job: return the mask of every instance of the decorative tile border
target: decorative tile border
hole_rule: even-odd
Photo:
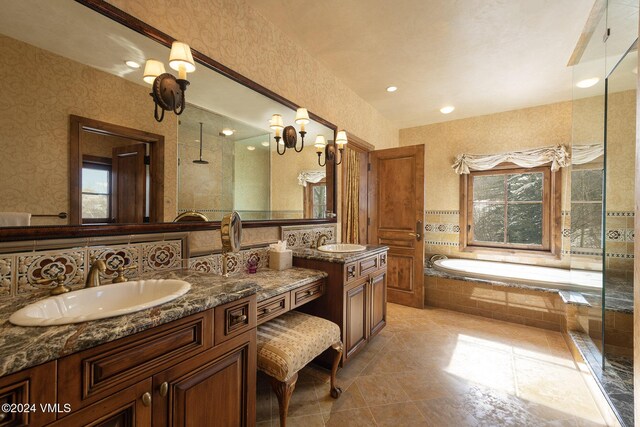
[[[181,267],[182,255],[182,246],[180,241],[170,241],[166,242],[158,242],[142,245],[142,271],[144,272],[177,269]]]
[[[634,237],[635,233],[633,228],[617,228],[615,229],[607,229],[605,235],[606,241],[617,242],[623,242],[634,243]]]
[[[43,278],[51,281],[61,274],[66,276],[65,284],[73,289],[82,287],[92,259],[104,259],[108,270],[100,276],[108,284],[117,274],[118,267],[129,267],[136,264],[137,268],[125,271],[125,276],[132,278],[138,276],[143,272],[182,268],[183,247],[184,241],[181,233],[177,239],[165,241],[139,242],[122,245],[109,245],[116,242],[113,238],[103,240],[108,245],[73,247],[74,248],[11,253],[0,255],[0,298],[8,298],[35,292],[42,293],[51,287],[47,284],[35,285],[36,281]],[[121,242],[125,237],[121,236]]]
[[[287,242],[287,246],[290,248],[307,248],[312,246],[317,240],[319,236],[323,234],[327,235],[327,243],[334,243],[336,240],[336,227],[332,225],[330,226],[285,226],[281,227],[281,239]]]
[[[606,253],[606,257],[609,258],[629,259],[634,259],[634,254],[618,253]]]
[[[425,223],[425,231],[435,233],[447,233],[445,234],[460,233],[460,224],[444,223]]]
[[[14,263],[13,257],[0,257],[0,297],[10,296],[12,292],[12,267]]]
[[[248,269],[250,261],[256,262],[258,269],[268,268],[269,251],[268,247],[262,247],[243,250],[237,253],[227,254],[226,258],[228,273],[233,274],[244,272]],[[222,254],[209,255],[191,258],[189,261],[189,268],[198,271],[217,274],[222,274]]]
[[[65,274],[66,278],[64,284],[70,287],[78,287],[83,283],[85,271],[85,262],[86,250],[81,250],[57,251],[49,252],[24,254],[17,256],[17,294],[23,294],[33,292],[40,292],[49,287],[48,285],[38,286],[33,284],[38,280],[43,279],[49,279],[51,283],[61,274]]]
[[[461,211],[457,210],[425,210],[425,215],[459,215]]]
[[[428,245],[442,246],[459,247],[459,243],[457,242],[452,242],[434,241],[425,241],[425,244]]]
[[[634,217],[634,212],[632,211],[607,211],[606,214],[607,217]]]
[[[129,246],[110,247],[94,248],[90,248],[88,252],[88,259],[90,264],[92,259],[100,259],[104,260],[107,268],[105,272],[100,274],[102,280],[114,279],[118,274],[118,268],[123,267],[125,277],[132,278],[139,276],[142,269],[142,263],[140,247],[131,245]],[[129,268],[134,266],[136,268]]]

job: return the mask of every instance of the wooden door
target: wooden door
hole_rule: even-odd
[[[113,200],[112,204],[114,221],[116,223],[141,223],[144,221],[146,200],[146,168],[145,164],[146,144],[145,143],[126,146],[116,147],[112,149],[112,175],[113,183],[112,188]]]
[[[85,408],[74,412],[50,425],[54,427],[78,426],[105,427],[152,427],[151,418],[151,379],[146,379],[124,390],[120,391]]]
[[[424,307],[423,271],[424,259],[423,227],[424,213],[424,145],[418,145],[375,151],[370,154],[371,165],[369,179],[369,210],[370,216],[369,243],[389,246],[388,258],[387,285],[389,302],[421,308]]]
[[[373,275],[370,280],[370,337],[378,333],[386,324],[386,297],[387,293],[386,284],[386,272],[383,272],[376,275]]]
[[[345,355],[347,360],[355,354],[359,349],[365,345],[368,336],[369,326],[367,320],[368,284],[368,280],[364,278],[344,289],[345,295],[344,302],[345,316],[344,333]]]
[[[235,427],[255,424],[255,373],[256,369],[255,336],[254,330],[252,341],[239,344],[242,340],[246,340],[246,336],[237,337],[161,373],[153,377],[154,392],[153,419],[154,427],[168,426],[177,427],[224,426]],[[219,353],[223,349],[223,355],[211,361],[213,352]]]

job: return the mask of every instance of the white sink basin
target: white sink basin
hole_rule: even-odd
[[[9,321],[17,326],[39,326],[62,325],[118,316],[153,307],[171,301],[188,292],[191,287],[189,283],[179,280],[169,279],[161,280],[144,280],[105,285],[99,287],[87,288],[40,300],[21,309],[12,314]]]
[[[337,252],[344,253],[355,252],[359,252],[363,251],[367,248],[361,245],[355,244],[330,244],[326,245],[318,246],[317,250],[324,252]]]

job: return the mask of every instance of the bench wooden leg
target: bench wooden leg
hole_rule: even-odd
[[[336,376],[339,365],[342,357],[343,351],[343,345],[340,341],[330,346],[335,353],[334,358],[332,365],[331,376],[331,389],[330,393],[332,398],[337,399],[342,393],[342,389],[336,385]]]
[[[279,405],[280,427],[286,427],[286,423],[290,399],[295,387],[298,377],[298,373],[296,373],[286,382],[279,381],[272,377],[270,379],[272,388],[278,399]]]

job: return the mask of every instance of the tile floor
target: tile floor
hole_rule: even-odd
[[[328,371],[311,365],[300,372],[298,383],[290,404],[288,426],[497,426],[597,426],[606,425],[560,333],[439,309],[414,309],[389,303],[387,327],[345,368],[339,372],[339,383],[345,392],[336,401],[329,396]],[[279,426],[277,400],[264,377],[258,376],[257,426]]]

